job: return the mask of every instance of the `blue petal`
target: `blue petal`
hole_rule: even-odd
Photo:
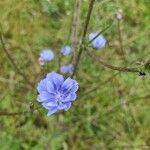
[[[42,103],[43,107],[45,107],[47,109],[51,109],[51,107],[57,107],[59,105],[53,100],[52,100]]]
[[[76,93],[72,93],[70,94],[65,98],[61,101],[63,102],[67,102],[74,101],[77,97]]]
[[[64,102],[66,103],[61,103],[58,105],[58,109],[61,110],[66,110],[67,111],[71,106],[71,102]]]
[[[72,74],[74,67],[72,64],[67,65],[61,66],[60,71],[63,75],[64,74],[68,73]]]
[[[58,90],[62,84],[63,84],[64,80],[63,76],[54,72],[47,74],[46,79],[46,80],[51,82],[53,85],[56,91],[57,90]]]
[[[47,90],[49,93],[53,93],[53,95],[56,91],[55,90],[54,84],[52,82],[48,81],[46,85],[47,89]]]
[[[65,106],[64,110],[67,111],[71,106],[71,102],[68,102],[64,104],[64,108]]]
[[[76,92],[78,89],[78,83],[76,82],[77,81],[70,78],[67,78],[64,82],[61,89],[65,94],[69,92]]]
[[[57,107],[51,107],[48,111],[47,117],[48,116],[49,116],[56,112],[58,110]]]
[[[63,110],[65,107],[66,106],[62,103],[63,104],[59,104],[58,107],[59,110]]]
[[[47,92],[43,91],[44,92],[41,92],[38,96],[37,100],[40,102],[43,102],[48,100],[51,99],[51,94]]]
[[[99,33],[97,32],[93,32],[89,34],[89,39],[91,40]]]
[[[65,46],[61,49],[61,53],[65,56],[69,55],[71,52],[71,47],[67,45]]]
[[[98,37],[95,41],[95,47],[99,48],[103,48],[105,46],[106,42],[106,41],[102,35],[98,36]]]
[[[44,79],[45,80],[41,80],[38,84],[37,89],[39,93],[43,91],[46,91],[46,80]]]
[[[93,47],[96,48],[100,49],[104,47],[106,43],[105,37],[104,39],[103,35],[99,35],[96,39],[93,40],[95,41],[92,41]],[[91,40],[97,35],[98,35],[98,32],[93,32],[89,34],[89,40]]]

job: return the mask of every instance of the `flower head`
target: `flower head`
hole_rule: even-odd
[[[47,49],[43,50],[40,54],[40,58],[38,59],[45,61],[50,61],[54,59],[54,54],[51,49]]]
[[[60,68],[60,72],[63,74],[68,74],[66,73],[72,74],[74,68],[75,67],[71,64],[63,66]]]
[[[39,93],[37,100],[42,103],[43,107],[47,109],[48,111],[48,116],[54,113],[59,110],[63,110],[67,111],[71,106],[71,103],[77,98],[76,93],[78,89],[78,85],[77,81],[70,78],[66,78],[68,79],[64,80],[63,76],[54,72],[50,72],[52,73],[47,74],[46,78],[42,80],[38,83],[37,89]]]
[[[92,41],[93,47],[99,49],[103,48],[105,46],[106,42],[105,37],[104,39],[103,35],[99,35],[97,38]],[[98,35],[98,32],[93,32],[89,34],[89,40],[91,40],[96,36]]]
[[[119,9],[116,14],[116,18],[119,20],[122,20],[123,18],[123,10],[121,9]]]
[[[61,49],[61,53],[65,56],[69,55],[71,52],[71,47],[67,45],[65,46]]]

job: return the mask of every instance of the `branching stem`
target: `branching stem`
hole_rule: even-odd
[[[29,80],[27,76],[23,73],[22,73],[18,67],[9,53],[5,45],[4,38],[3,40],[2,27],[1,30],[0,35],[0,39],[2,47],[2,48],[10,62],[18,74],[21,75],[28,84],[29,86],[33,88],[34,86],[33,85]]]
[[[93,60],[107,68],[109,68],[109,69],[118,71],[123,72],[127,72],[138,73],[139,71],[139,69],[135,68],[120,67],[111,65],[104,61],[101,57],[97,56],[93,53],[91,54],[87,49],[86,51],[87,53]]]
[[[73,78],[75,74],[78,66],[79,62],[80,59],[84,48],[83,47],[83,43],[86,36],[87,31],[90,20],[90,19],[92,12],[95,0],[90,0],[89,7],[87,15],[85,22],[85,24],[82,37],[81,39],[81,43],[79,48],[79,52],[78,52],[76,60],[74,66],[74,70],[72,76]]]

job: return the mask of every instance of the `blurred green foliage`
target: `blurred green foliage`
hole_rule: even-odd
[[[17,74],[11,65],[1,46],[0,48],[0,111],[4,112],[17,112],[29,110],[31,102],[39,109],[31,114],[27,114],[16,116],[0,116],[0,150],[7,150],[60,150],[107,150],[105,149],[114,150],[142,150],[149,149],[150,133],[149,127],[150,121],[149,113],[150,114],[149,104],[150,96],[145,97],[150,92],[150,76],[141,77],[137,74],[125,73],[120,73],[114,75],[116,72],[102,67],[96,63],[83,52],[77,78],[80,85],[80,91],[78,94],[78,98],[68,112],[59,112],[50,117],[46,117],[46,111],[36,101],[36,97],[37,93],[36,88],[31,90],[21,76]],[[39,52],[44,48],[49,47],[58,53],[62,45],[71,43],[70,37],[71,33],[72,19],[74,7],[74,0],[21,0],[4,0],[0,2],[0,21],[2,25],[5,41],[10,54],[19,68],[24,72],[36,87],[37,82],[42,78],[43,72],[38,63]],[[117,20],[115,20],[113,26],[103,34],[108,42],[107,46],[101,51],[96,51],[96,53],[105,59],[111,64],[121,66],[135,66],[137,62],[145,61],[149,60],[150,52],[149,48],[150,20],[150,2],[147,0],[133,0],[129,1],[117,0],[96,0],[90,23],[88,34],[92,31],[100,31],[112,22],[118,9],[122,9],[123,13],[123,19],[121,23],[122,38],[125,52],[128,63],[125,64],[120,54],[120,47],[118,37],[118,31]],[[88,7],[88,0],[82,0],[81,13],[80,30],[82,31]],[[49,70],[57,70],[57,59],[46,68]],[[125,103],[131,100],[131,103]]]

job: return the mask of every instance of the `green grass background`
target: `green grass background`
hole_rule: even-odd
[[[43,72],[38,63],[39,52],[44,48],[51,47],[55,53],[58,53],[61,47],[66,43],[70,44],[70,31],[72,23],[72,19],[74,4],[74,0],[0,0],[0,20],[2,27],[6,45],[12,58],[23,73],[25,73],[29,79],[36,87],[31,90],[21,76],[17,74],[5,54],[1,46],[0,47],[0,111],[7,112],[17,112],[29,110],[30,101],[39,109],[31,113],[18,116],[0,116],[0,150],[123,150],[142,150],[149,149],[150,143],[150,109],[149,104],[150,96],[142,98],[150,93],[150,76],[141,77],[137,74],[127,73],[119,73],[116,75],[116,71],[110,70],[96,63],[84,53],[82,55],[77,77],[80,87],[78,94],[78,98],[73,104],[70,110],[66,112],[59,112],[49,117],[46,116],[46,112],[36,100],[37,93],[36,88],[38,81],[42,78]],[[118,33],[117,20],[114,19],[114,23],[112,27],[103,34],[108,41],[105,48],[95,53],[105,59],[109,63],[115,65],[122,66],[126,65],[131,67],[135,66],[137,61],[147,61],[150,57],[150,51],[149,47],[150,35],[150,0],[96,0],[89,27],[87,32],[96,31],[100,31],[110,24],[118,9],[123,9],[123,19],[121,23],[122,36],[124,48],[127,60],[125,65],[120,55],[120,48],[118,40]],[[88,0],[82,0],[81,13],[80,31],[82,31],[88,7]],[[56,59],[46,67],[48,71],[57,70],[57,59]],[[132,100],[130,103],[119,105],[121,103]],[[66,63],[65,57],[62,62]]]

